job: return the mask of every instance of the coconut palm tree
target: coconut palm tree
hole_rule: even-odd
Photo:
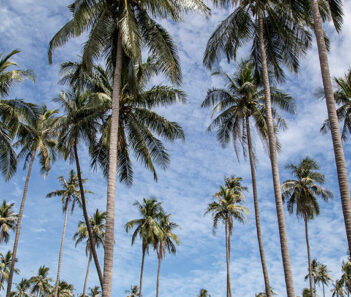
[[[18,216],[14,211],[13,209],[14,205],[14,203],[8,204],[5,199],[0,207],[0,244],[3,242],[8,243],[10,236],[9,232],[15,230],[16,228],[16,224]]]
[[[199,293],[198,297],[211,297],[211,296],[206,289],[201,289]]]
[[[35,295],[37,297],[45,297],[49,295],[53,288],[52,284],[51,286],[52,279],[48,277],[49,273],[49,268],[45,266],[40,266],[38,270],[38,271],[37,275],[30,278],[29,281],[30,282],[32,287],[31,290],[31,294]]]
[[[100,247],[100,245],[104,246],[106,216],[106,212],[100,212],[97,208],[95,212],[90,219],[90,225],[92,230],[94,241],[96,248]],[[88,278],[90,265],[92,258],[91,245],[89,236],[86,223],[81,220],[78,224],[78,231],[74,234],[75,246],[84,241],[86,241],[86,254],[89,258],[84,283],[82,296],[85,297],[86,295],[87,282]]]
[[[314,258],[311,262],[312,281],[313,283],[314,291],[316,291],[316,282],[315,280],[318,272],[319,266],[322,264],[315,259]],[[305,281],[309,279],[310,275],[309,271],[308,273],[305,277]]]
[[[345,295],[345,291],[343,283],[343,282],[342,278],[341,280],[334,281],[336,282],[332,284],[333,286],[332,290],[331,288],[332,296],[333,297],[344,297]]]
[[[142,256],[140,278],[139,293],[139,297],[143,296],[142,295],[142,286],[143,278],[144,264],[145,254],[149,252],[149,248],[150,244],[156,247],[156,243],[162,238],[162,231],[158,223],[164,214],[161,204],[161,202],[159,202],[154,198],[147,199],[143,198],[142,204],[137,200],[133,205],[137,207],[139,212],[141,216],[140,218],[129,221],[125,226],[127,232],[134,228],[135,229],[132,235],[132,246],[135,242],[135,239],[139,236],[142,241]]]
[[[126,293],[129,294],[127,297],[135,297],[139,296],[139,288],[136,284],[135,286],[131,286],[130,290],[126,290]]]
[[[342,281],[345,288],[345,290],[347,294],[348,297],[351,290],[351,262],[349,259],[347,262],[343,262],[342,267],[342,271],[343,273],[341,277],[341,281]]]
[[[86,68],[90,68],[94,59],[105,55],[113,81],[111,127],[110,131],[108,180],[107,197],[107,218],[106,239],[104,253],[104,274],[103,297],[112,297],[112,279],[114,232],[114,219],[117,165],[118,157],[119,115],[121,83],[123,65],[129,61],[133,64],[141,62],[142,45],[158,58],[161,71],[169,76],[173,82],[180,83],[181,79],[180,68],[175,46],[166,30],[151,17],[171,18],[176,21],[180,20],[182,11],[195,10],[200,10],[208,13],[208,8],[199,0],[169,0],[160,2],[153,0],[135,2],[125,1],[113,2],[106,0],[81,1],[77,0],[69,6],[72,13],[72,19],[58,31],[51,41],[49,48],[49,59],[51,63],[53,50],[67,42],[70,38],[79,36],[84,32],[89,30],[89,37],[85,45],[82,59]]]
[[[95,286],[95,287],[88,289],[90,290],[88,296],[91,297],[99,297],[101,293],[101,292],[98,286]]]
[[[225,89],[214,88],[209,90],[206,97],[201,106],[206,107],[213,106],[212,116],[216,116],[208,128],[209,131],[216,129],[218,141],[225,147],[232,140],[236,154],[239,160],[238,152],[241,146],[245,158],[248,152],[250,163],[254,204],[257,235],[261,260],[262,269],[265,283],[265,287],[270,288],[268,271],[265,259],[260,220],[255,167],[255,160],[253,144],[251,134],[253,128],[257,131],[263,141],[264,146],[267,146],[268,136],[264,98],[264,90],[259,85],[254,73],[254,64],[249,60],[245,60],[240,63],[236,72],[231,75],[225,73],[217,72],[212,74],[222,76],[226,82]],[[290,96],[275,88],[271,88],[272,100],[272,104],[276,106],[272,111],[276,122],[276,126],[284,129],[286,125],[284,120],[279,114],[276,107],[288,112],[294,113],[294,104],[293,100]],[[254,124],[252,127],[250,121]]]
[[[0,52],[0,170],[7,180],[10,179],[15,172],[17,167],[17,159],[16,154],[12,146],[12,141],[18,130],[21,120],[22,119],[31,120],[35,115],[35,105],[27,103],[20,99],[4,99],[9,95],[12,88],[15,83],[21,83],[26,78],[31,79],[34,83],[34,73],[30,70],[12,69],[11,71],[9,68],[17,67],[19,65],[10,59],[20,51],[14,50],[4,57]]]
[[[16,290],[13,295],[13,297],[31,297],[28,292],[29,288],[30,289],[31,284],[28,279],[22,278],[20,282],[16,285]]]
[[[68,283],[64,281],[60,281],[59,283],[57,295],[59,297],[73,297],[74,293],[73,295],[74,288],[73,285]],[[55,290],[54,293],[55,295]]]
[[[244,200],[243,192],[247,190],[247,188],[241,185],[242,178],[233,176],[229,179],[225,179],[226,186],[220,186],[220,191],[215,194],[214,198],[218,200],[209,204],[207,210],[206,208],[205,214],[211,213],[213,220],[213,231],[215,232],[219,222],[222,222],[225,226],[226,252],[227,276],[227,297],[231,297],[232,295],[231,289],[230,272],[230,239],[233,231],[234,219],[243,224],[249,211],[243,204]],[[228,187],[229,184],[235,184],[235,187]]]
[[[10,296],[12,284],[13,274],[15,266],[15,260],[17,252],[24,207],[27,195],[28,188],[32,167],[36,157],[39,156],[42,174],[46,174],[50,170],[52,162],[55,160],[55,154],[57,130],[59,119],[55,115],[58,110],[48,110],[46,106],[41,106],[39,110],[39,114],[37,118],[34,122],[22,124],[18,132],[18,140],[15,145],[22,148],[19,153],[19,157],[25,157],[25,167],[29,161],[27,176],[26,177],[23,194],[17,221],[16,232],[13,249],[13,259],[11,265],[8,282],[6,297]]]
[[[0,292],[3,288],[3,284],[5,280],[8,281],[10,268],[12,260],[12,253],[13,252],[9,251],[5,254],[2,254],[0,251]],[[19,274],[19,269],[15,269],[14,273]],[[15,261],[17,262],[17,258]]]
[[[71,212],[72,214],[77,203],[80,207],[82,203],[82,198],[80,194],[78,177],[72,169],[69,174],[69,178],[66,180],[63,176],[57,177],[61,185],[62,189],[50,192],[45,196],[48,198],[57,197],[61,197],[63,206],[63,211],[65,215],[60,248],[59,254],[58,265],[57,276],[55,284],[54,297],[58,297],[58,293],[60,282],[60,275],[62,260],[62,255],[65,236],[67,224],[68,214],[71,205]],[[86,193],[92,193],[91,191],[85,190]],[[81,182],[87,182],[86,178]]]
[[[308,221],[319,215],[320,209],[318,201],[318,197],[320,197],[325,201],[327,201],[334,196],[330,191],[321,186],[325,183],[325,176],[319,172],[319,165],[313,160],[306,156],[298,165],[288,164],[286,167],[296,179],[292,180],[286,180],[282,185],[283,198],[287,205],[288,212],[292,214],[296,212],[297,217],[302,217],[305,224],[305,232],[308,260],[308,266],[311,297],[314,297],[314,290],[312,272],[308,231]]]
[[[180,226],[170,220],[171,216],[170,214],[163,214],[159,222],[159,226],[162,232],[161,237],[156,244],[156,251],[158,259],[157,281],[156,288],[156,297],[160,296],[159,295],[159,282],[161,263],[162,260],[165,256],[167,249],[170,254],[176,254],[176,245],[180,243],[178,236],[172,232]]]
[[[330,275],[326,265],[320,264],[318,267],[317,273],[315,278],[315,282],[318,284],[322,283],[323,293],[323,297],[325,297],[325,286],[328,286],[331,281],[332,283],[332,279]]]

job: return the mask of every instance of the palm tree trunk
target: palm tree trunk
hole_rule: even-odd
[[[276,148],[276,142],[273,121],[272,117],[270,85],[268,72],[267,59],[265,48],[264,35],[263,14],[261,10],[259,13],[259,42],[262,66],[262,76],[265,94],[265,102],[268,131],[269,144],[270,156],[272,171],[274,190],[279,230],[281,248],[287,295],[289,297],[295,297],[294,287],[292,274],[290,260],[284,213],[281,191],[279,171]]]
[[[67,224],[68,215],[69,207],[69,198],[67,198],[67,200],[65,208],[65,214],[64,225],[62,234],[61,243],[59,254],[58,265],[57,276],[55,286],[55,290],[54,297],[56,297],[58,296],[58,292],[60,279],[60,274],[62,259],[62,255],[64,243],[65,236]]]
[[[306,214],[304,217],[305,229],[306,243],[308,259],[308,267],[309,277],[309,281],[311,296],[312,297],[314,296],[314,292],[312,276],[312,269],[311,265],[310,248],[309,243],[308,228],[308,224]]]
[[[227,217],[225,224],[226,248],[226,256],[227,274],[227,295],[228,297],[232,297],[231,287],[230,274],[230,251],[229,247],[230,237],[228,227],[228,219]]]
[[[325,297],[325,287],[323,281],[322,283],[323,293],[323,297]]]
[[[119,113],[120,88],[121,84],[122,60],[122,44],[121,35],[119,31],[118,36],[117,46],[116,63],[114,73],[112,103],[111,130],[110,128],[109,158],[108,180],[107,195],[107,205],[106,210],[107,214],[106,219],[106,233],[105,238],[104,261],[104,272],[102,297],[112,297],[112,287],[113,265],[114,238],[115,212],[116,181],[118,154],[118,135]]]
[[[85,297],[88,278],[89,271],[90,265],[92,258],[92,254],[93,253],[89,252],[89,258],[87,268],[86,274],[84,282],[83,291],[82,297]]]
[[[158,260],[158,264],[157,277],[156,292],[156,297],[160,296],[159,295],[159,280],[160,276],[161,260],[161,252],[159,249],[157,252]],[[159,248],[160,250],[161,248],[161,243]]]
[[[75,143],[74,147],[74,151],[76,163],[78,179],[79,183],[80,191],[81,196],[83,213],[88,232],[90,244],[90,249],[92,253],[97,271],[101,287],[103,284],[103,278],[97,254],[95,247],[96,246],[88,214],[86,204],[85,194],[82,179],[80,165],[78,151],[77,147],[77,143]]]
[[[264,278],[266,297],[272,297],[270,286],[269,277],[265,258],[263,242],[261,230],[258,199],[257,190],[256,179],[255,166],[255,162],[252,149],[252,144],[250,126],[249,117],[246,117],[246,125],[248,145],[249,156],[251,172],[252,182],[252,186],[254,202],[255,215],[256,227],[258,242],[261,261],[262,269]]]
[[[351,250],[351,204],[349,187],[345,162],[344,152],[340,132],[333,91],[330,75],[328,59],[321,19],[318,7],[316,0],[310,0],[312,8],[314,21],[315,34],[317,41],[320,63],[321,70],[325,94],[331,133],[335,157],[341,199],[345,226],[349,250]]]
[[[23,194],[17,221],[16,232],[12,255],[12,259],[9,273],[6,297],[10,297],[12,286],[13,277],[17,252],[20,233],[21,225],[22,220],[23,216],[24,207],[27,195],[29,182],[31,174],[33,164],[35,159],[36,153],[37,152],[33,151],[32,154],[28,169],[27,176],[25,182]]]
[[[143,277],[144,263],[146,248],[145,250],[144,245],[143,243],[142,252],[142,260],[141,265],[140,280],[140,284],[139,289],[140,287],[139,293],[139,297],[143,296],[142,295],[142,287]]]

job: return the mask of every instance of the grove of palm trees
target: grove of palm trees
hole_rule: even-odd
[[[141,0],[15,0],[0,2],[0,214],[0,297],[173,297],[177,296],[222,297],[246,296],[327,297],[345,297],[351,295],[351,200],[350,193],[351,151],[349,143],[351,125],[351,2],[342,0]]]

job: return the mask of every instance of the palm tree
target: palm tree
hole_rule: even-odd
[[[279,170],[277,158],[275,131],[271,106],[271,91],[269,75],[270,70],[278,80],[284,80],[284,73],[281,66],[285,65],[289,69],[297,71],[299,65],[298,56],[304,54],[311,42],[311,36],[300,19],[296,19],[293,15],[302,15],[299,10],[303,9],[293,1],[285,0],[235,0],[214,0],[214,4],[226,6],[233,3],[238,7],[217,27],[208,42],[204,57],[204,65],[211,69],[223,52],[229,61],[236,58],[238,49],[248,42],[252,42],[251,55],[256,69],[256,73],[264,87],[266,116],[270,156],[277,213],[282,257],[287,293],[287,297],[295,297],[286,230],[285,220],[280,185]],[[269,291],[266,285],[266,295],[272,297]]]
[[[332,295],[332,297],[343,297],[345,296],[345,292],[343,284],[343,280],[341,279],[342,280],[338,280],[334,283],[333,284],[333,289],[331,289]]]
[[[13,259],[11,265],[8,282],[6,297],[10,297],[14,269],[15,267],[15,260],[17,252],[20,233],[21,224],[23,216],[24,207],[27,195],[29,181],[33,164],[37,155],[40,157],[41,170],[43,174],[47,173],[51,168],[51,164],[55,159],[55,148],[57,143],[56,138],[57,134],[58,118],[54,116],[58,110],[48,110],[46,106],[41,106],[39,110],[39,115],[35,121],[30,123],[22,123],[18,132],[18,139],[16,145],[21,147],[19,157],[25,157],[25,166],[29,161],[27,176],[25,182],[23,194],[17,221],[16,232],[13,249]]]
[[[7,180],[10,179],[15,172],[17,167],[17,159],[16,154],[12,146],[12,141],[18,130],[21,119],[26,119],[28,120],[33,118],[35,114],[35,109],[33,104],[27,103],[20,99],[3,99],[9,95],[11,89],[16,82],[22,82],[26,78],[31,79],[34,83],[34,73],[30,70],[24,70],[18,69],[8,70],[10,68],[19,66],[14,62],[9,60],[20,51],[14,50],[4,57],[0,52],[0,131],[0,170]]]
[[[319,266],[322,264],[315,259],[314,258],[311,262],[311,271],[312,279],[314,290],[315,292],[316,290],[316,282],[315,280],[318,272]],[[310,274],[308,271],[308,273],[305,277],[305,281],[310,278]]]
[[[76,203],[81,206],[82,202],[82,198],[80,194],[79,188],[79,184],[77,175],[72,169],[69,174],[69,177],[67,181],[63,176],[57,177],[60,182],[62,189],[51,192],[46,195],[47,198],[56,197],[61,197],[63,206],[63,211],[65,215],[62,235],[60,248],[59,255],[57,275],[55,286],[54,297],[57,297],[59,288],[60,280],[60,275],[62,259],[62,255],[65,236],[67,224],[68,214],[70,205],[71,203],[71,213],[73,213]],[[91,193],[89,190],[85,190],[86,193]],[[85,179],[83,182],[87,181]]]
[[[14,293],[14,297],[30,297],[28,291],[30,288],[31,284],[28,279],[22,278],[20,282],[16,285],[16,291]]]
[[[326,265],[320,264],[318,268],[317,274],[315,278],[315,282],[318,284],[321,283],[323,288],[323,297],[325,297],[325,286],[329,286],[328,285],[332,280],[331,275],[330,277],[329,272]]]
[[[73,285],[68,283],[64,281],[60,281],[59,283],[57,295],[59,297],[73,297],[73,293],[74,289]],[[54,293],[55,295],[55,292]]]
[[[312,297],[311,291],[312,292],[310,289],[306,288],[304,288],[302,293],[302,297]]]
[[[80,1],[76,0],[70,7],[72,14],[72,19],[58,31],[51,41],[49,48],[49,59],[51,63],[53,50],[67,42],[70,38],[79,36],[89,29],[89,37],[84,47],[83,62],[86,68],[90,68],[94,59],[100,57],[102,53],[106,58],[113,79],[112,108],[109,150],[109,162],[107,196],[107,207],[106,244],[104,252],[104,274],[103,297],[112,297],[112,279],[114,232],[114,219],[117,165],[118,157],[119,115],[121,82],[123,67],[130,60],[133,64],[141,62],[141,44],[149,49],[152,54],[158,58],[162,72],[169,76],[173,82],[180,83],[181,79],[180,68],[175,46],[167,32],[164,28],[153,20],[150,16],[165,18],[169,17],[176,21],[181,20],[181,12],[189,10],[201,10],[208,13],[208,8],[199,0],[169,0],[160,2],[153,0],[135,2],[125,1],[113,2],[106,0]]]
[[[3,284],[5,280],[8,282],[10,267],[12,260],[12,253],[13,252],[9,251],[5,254],[0,253],[0,292],[3,288]],[[14,272],[17,274],[19,274],[19,270],[17,269],[16,268]],[[15,261],[17,262],[17,258]]]
[[[101,245],[104,246],[105,232],[106,212],[100,212],[97,208],[95,212],[90,219],[90,227],[91,225],[94,241],[97,248]],[[91,245],[89,236],[86,223],[81,220],[78,225],[78,231],[74,234],[75,246],[84,241],[86,241],[86,254],[89,258],[84,283],[82,296],[85,297],[86,295],[86,290],[89,271],[90,265],[92,258]]]
[[[290,170],[292,174],[296,179],[294,180],[286,180],[282,185],[283,198],[287,203],[287,209],[290,214],[296,212],[297,217],[302,217],[305,224],[305,232],[308,260],[308,266],[311,297],[314,297],[314,290],[312,272],[308,231],[308,221],[312,219],[319,214],[320,210],[318,201],[318,197],[321,197],[324,201],[328,201],[328,199],[333,197],[333,194],[328,190],[320,186],[325,183],[325,179],[324,175],[318,172],[319,166],[316,162],[308,157],[305,157],[298,165],[290,164],[286,165],[286,169]]]
[[[349,259],[347,262],[343,262],[342,269],[343,274],[342,275],[341,280],[346,290],[347,294],[348,297],[351,290],[351,263]]]
[[[144,264],[145,254],[149,252],[149,248],[150,244],[155,246],[158,241],[162,238],[162,230],[157,222],[161,219],[164,213],[160,202],[153,198],[148,199],[144,198],[143,199],[142,203],[137,201],[133,204],[137,207],[140,214],[141,218],[132,220],[127,223],[125,227],[127,232],[135,227],[132,237],[132,246],[135,242],[135,239],[139,236],[142,241],[142,256],[140,278],[139,293],[139,297],[143,296],[142,295],[142,287]]]
[[[17,221],[18,215],[14,213],[13,208],[15,203],[7,204],[6,200],[4,200],[0,207],[0,244],[3,242],[8,243],[10,236],[9,232],[15,230]]]
[[[206,289],[201,289],[199,293],[198,297],[211,297],[211,296]]]
[[[238,151],[241,146],[245,158],[248,149],[250,163],[254,204],[257,235],[261,260],[263,274],[266,288],[270,289],[269,277],[265,259],[260,220],[255,167],[255,159],[251,135],[251,129],[250,120],[254,122],[254,126],[259,134],[265,145],[267,145],[268,137],[264,99],[264,90],[260,87],[254,73],[254,65],[251,61],[247,60],[241,62],[236,72],[230,76],[226,73],[216,72],[212,75],[219,75],[225,79],[227,85],[222,89],[214,88],[209,90],[206,97],[201,106],[204,107],[213,106],[212,115],[216,115],[208,129],[210,131],[216,127],[218,141],[224,146],[228,144],[232,139],[237,157],[239,158]],[[285,111],[294,112],[294,104],[292,98],[286,94],[275,88],[271,88],[272,104],[280,108]],[[280,128],[286,128],[285,120],[279,115],[276,109],[272,110],[276,120],[276,125]]]
[[[130,290],[126,290],[126,293],[129,294],[127,297],[135,297],[139,296],[139,287],[136,285],[132,286],[131,286]]]
[[[266,293],[265,292],[261,292],[257,294],[256,293],[255,297],[267,297]],[[276,296],[277,295],[273,290],[271,287],[270,290],[272,296]]]
[[[88,295],[90,297],[99,297],[101,293],[101,292],[98,286],[94,286],[96,287],[90,288],[90,291]]]
[[[49,272],[49,268],[45,266],[40,266],[38,270],[38,274],[37,275],[30,278],[29,281],[30,282],[32,287],[31,290],[31,294],[32,294],[38,297],[45,297],[49,295],[53,288],[52,284],[51,286],[52,279],[48,277]]]
[[[243,224],[249,211],[243,204],[244,200],[243,192],[247,190],[247,188],[241,185],[242,178],[233,176],[229,179],[225,178],[225,187],[221,186],[219,191],[214,196],[218,201],[213,202],[209,204],[205,214],[212,213],[213,223],[213,231],[215,232],[219,222],[222,222],[225,226],[226,252],[227,276],[227,297],[231,297],[232,295],[231,289],[230,272],[230,238],[232,234],[234,224],[233,219],[234,219]],[[235,187],[229,187],[229,185],[233,185],[234,183]]]
[[[176,244],[179,244],[179,239],[177,235],[172,231],[180,226],[170,220],[171,215],[163,214],[159,222],[159,226],[162,232],[161,237],[156,244],[156,251],[158,259],[157,281],[156,290],[156,297],[160,296],[159,295],[159,282],[161,263],[162,260],[165,256],[167,249],[170,254],[176,254]]]

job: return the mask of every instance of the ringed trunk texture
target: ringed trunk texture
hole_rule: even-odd
[[[249,117],[246,117],[246,125],[248,145],[249,156],[251,172],[252,181],[252,185],[255,214],[256,229],[260,255],[262,268],[264,278],[266,297],[272,297],[272,295],[270,287],[269,276],[266,264],[263,242],[261,230],[258,199],[257,190],[256,178],[254,157],[252,149],[252,144],[250,126]]]
[[[58,296],[58,292],[60,279],[60,275],[62,259],[62,255],[64,243],[65,236],[67,224],[68,214],[69,208],[69,204],[70,200],[68,197],[65,208],[65,212],[64,225],[62,234],[61,243],[59,254],[58,265],[57,276],[55,286],[55,291],[54,296],[56,297]]]
[[[228,224],[228,217],[225,224],[226,246],[226,256],[227,274],[227,295],[228,297],[232,297],[231,285],[230,276],[230,250],[229,246],[230,242],[230,238]]]
[[[327,52],[321,20],[321,18],[316,0],[310,0],[312,8],[315,27],[315,34],[317,42],[322,76],[324,88],[329,121],[336,164],[339,186],[346,232],[349,250],[351,250],[351,204],[349,187],[345,162],[344,152],[340,132],[333,91],[329,68]]]
[[[142,289],[143,275],[144,265],[145,253],[146,251],[143,245],[142,252],[142,259],[141,266],[140,279],[140,283],[139,287],[140,287],[139,293],[139,297],[143,296],[142,295]]]
[[[12,254],[12,259],[9,273],[6,297],[10,297],[12,287],[13,277],[15,267],[15,263],[18,246],[19,238],[20,234],[21,224],[23,216],[24,207],[27,195],[29,182],[31,174],[32,168],[35,158],[36,152],[32,152],[32,154],[28,169],[27,176],[25,182],[23,194],[17,221],[16,232],[14,244]]]
[[[161,257],[161,251],[157,251],[158,261],[157,279],[156,290],[156,297],[159,297],[159,282],[160,276],[161,260],[162,260]],[[161,246],[160,244],[160,248],[161,250]]]
[[[119,31],[118,35],[116,63],[114,73],[112,103],[112,112],[110,133],[109,154],[108,185],[107,189],[106,224],[105,246],[104,253],[104,275],[103,282],[102,297],[112,297],[113,260],[114,246],[115,205],[116,185],[117,164],[118,158],[117,152],[118,138],[119,110],[122,62],[122,44],[121,35]]]
[[[284,212],[282,199],[278,164],[276,148],[276,143],[271,106],[271,98],[269,77],[268,73],[267,58],[265,48],[264,35],[263,14],[261,10],[259,13],[259,42],[262,64],[262,75],[264,86],[267,123],[268,128],[269,148],[272,171],[274,190],[278,223],[283,264],[287,295],[289,297],[295,297],[293,278],[291,268],[287,236]]]
[[[78,153],[77,144],[75,144],[74,147],[74,151],[76,163],[78,179],[79,183],[80,191],[81,196],[83,213],[88,232],[90,245],[90,249],[93,256],[98,275],[101,287],[103,284],[103,278],[100,266],[98,257],[95,246],[96,246],[95,241],[92,230],[88,213],[87,211],[85,195],[82,179],[80,165]]]
[[[83,292],[82,296],[85,297],[86,295],[86,290],[88,278],[89,273],[90,265],[92,258],[92,254],[93,253],[89,252],[89,258],[87,268],[85,279],[84,281]]]
[[[309,283],[310,287],[311,297],[314,297],[315,293],[314,294],[313,281],[312,270],[311,263],[310,248],[309,244],[308,227],[307,217],[306,216],[304,217],[305,229],[306,243],[308,259],[308,265],[309,279]]]

